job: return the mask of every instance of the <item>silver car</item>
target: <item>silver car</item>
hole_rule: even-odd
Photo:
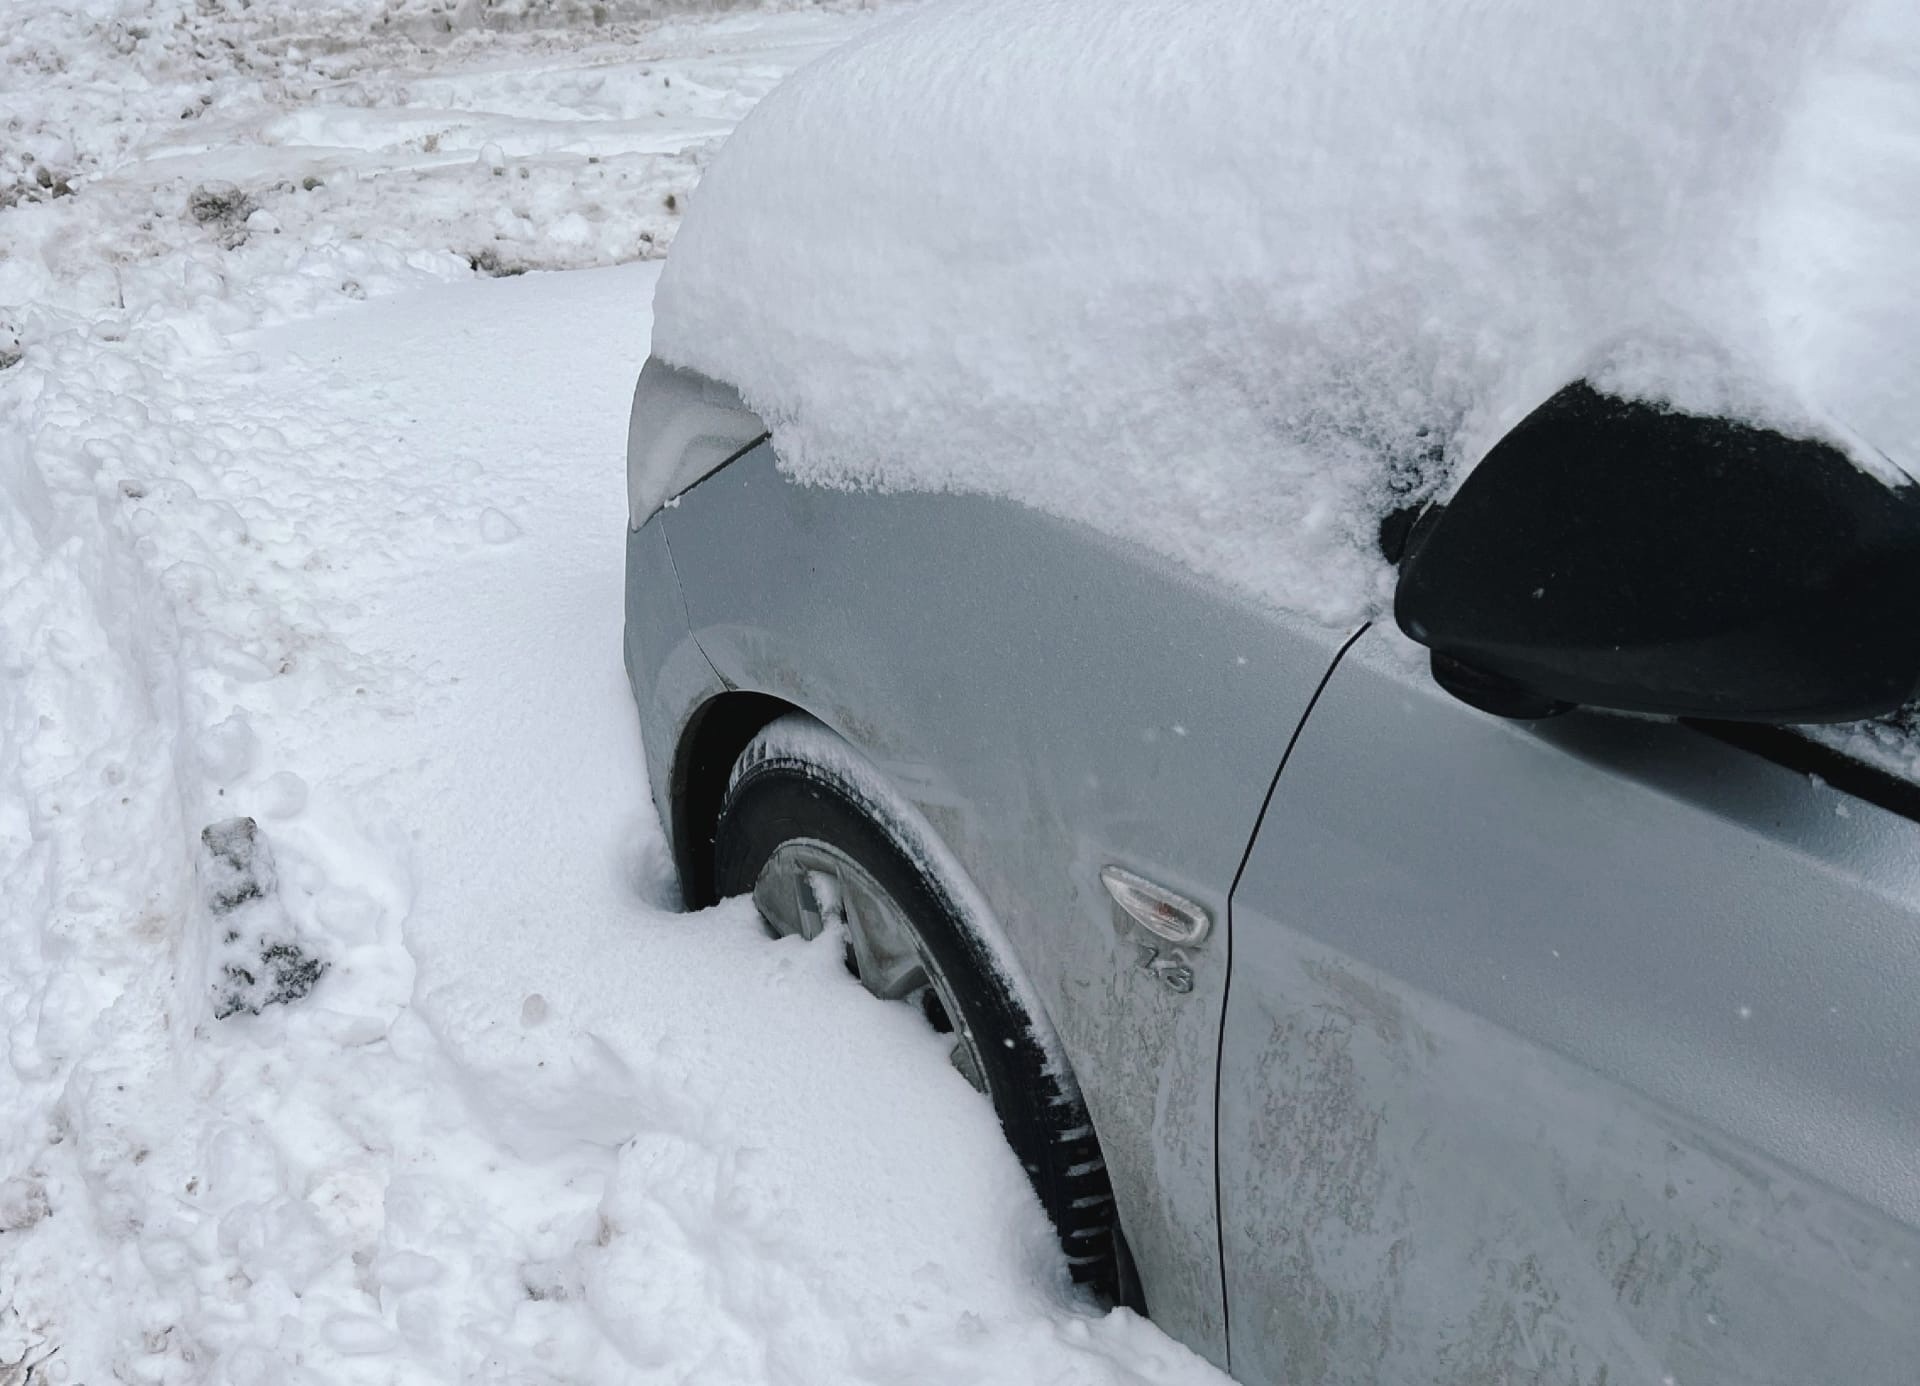
[[[783,476],[766,428],[727,385],[651,361],[634,398],[629,467],[679,478],[671,501],[630,515],[626,654],[657,798],[689,906],[747,892],[779,934],[844,929],[849,964],[875,994],[917,1006],[997,1113],[1080,1278],[1249,1383],[1507,1383],[1852,1386],[1920,1382],[1920,791],[1784,725],[1891,714],[1920,680],[1920,501],[1820,444],[1616,398],[1572,382],[1475,465],[1447,504],[1387,517],[1380,542],[1400,567],[1394,619],[1341,630],[1263,607],[1129,545],[1000,499],[805,487]]]

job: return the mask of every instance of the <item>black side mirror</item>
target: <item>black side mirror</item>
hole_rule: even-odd
[[[1402,631],[1431,649],[1436,679],[1467,702],[1508,716],[1542,716],[1577,705],[1641,713],[1774,723],[1852,720],[1891,712],[1920,685],[1920,487],[1885,485],[1830,445],[1608,396],[1581,382],[1563,389],[1496,444],[1437,517],[1418,526],[1402,568],[1394,612]]]

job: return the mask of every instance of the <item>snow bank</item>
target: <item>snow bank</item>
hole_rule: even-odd
[[[847,37],[859,0],[773,0],[767,11],[688,19],[722,0],[511,0],[334,0],[268,5],[229,0],[64,0],[8,6],[0,36],[0,284],[0,354],[10,328],[44,336],[21,318],[54,310],[172,315],[183,298],[242,300],[226,326],[261,312],[292,318],[427,279],[607,265],[664,254],[706,159],[735,122],[789,70]]]
[[[1506,0],[1297,0],[959,0],[899,20],[795,77],[746,122],[702,184],[661,286],[656,352],[735,384],[772,425],[786,466],[816,483],[989,491],[1078,518],[1332,623],[1375,609],[1388,588],[1373,536],[1383,511],[1435,492],[1555,387],[1587,370],[1649,397],[1857,439],[1920,471],[1920,240],[1920,12],[1905,0],[1580,0],[1549,6]]]

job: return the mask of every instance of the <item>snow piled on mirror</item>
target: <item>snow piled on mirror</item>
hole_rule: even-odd
[[[967,490],[1007,496],[1132,540],[1276,604],[1337,624],[1379,612],[1391,589],[1376,533],[1383,514],[1443,493],[1508,428],[1567,381],[1585,374],[1621,392],[1833,439],[1881,474],[1920,470],[1920,238],[1920,11],[1904,0],[1577,0],[1554,6],[1441,0],[1255,5],[1226,0],[960,0],[897,20],[795,78],[748,119],[703,182],[661,286],[656,352],[736,385],[772,426],[785,468],[823,485]]]

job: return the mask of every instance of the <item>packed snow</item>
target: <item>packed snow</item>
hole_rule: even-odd
[[[958,0],[903,17],[802,72],[748,118],[706,179],[662,282],[656,352],[735,385],[766,419],[793,474],[823,484],[974,490],[1009,496],[1137,541],[1279,604],[1340,623],[1380,610],[1391,590],[1375,534],[1382,513],[1444,491],[1508,426],[1583,372],[1630,394],[1836,437],[1867,466],[1920,467],[1920,238],[1920,10],[1908,0],[1577,0],[1546,6],[1508,1]]]
[[[0,230],[0,1102],[0,1380],[190,1382],[1202,1383],[1221,1378],[1143,1321],[1076,1298],[1041,1214],[986,1108],[915,1016],[866,997],[831,946],[768,941],[745,902],[679,915],[620,666],[625,405],[647,345],[656,265],[619,263],[659,252],[711,143],[788,69],[875,24],[866,12],[799,6],[650,25],[616,3],[605,26],[558,7],[71,3],[10,7],[0,53],[6,187]],[[499,279],[489,270],[616,265]]]

